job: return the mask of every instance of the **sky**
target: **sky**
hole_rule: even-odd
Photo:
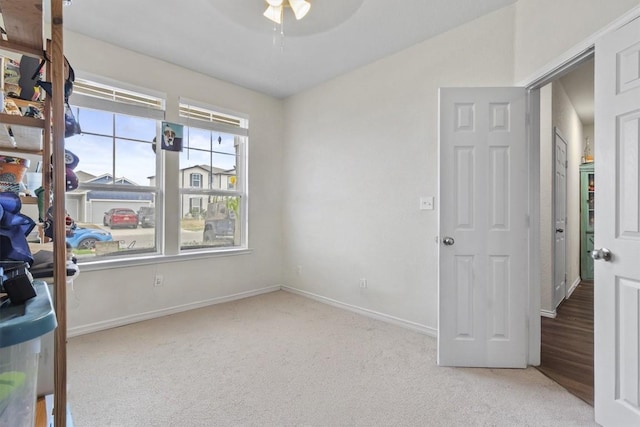
[[[75,154],[80,160],[74,171],[82,171],[97,176],[114,173],[114,156],[115,158],[115,177],[125,177],[139,185],[149,185],[149,177],[155,176],[155,155],[152,142],[157,132],[157,120],[141,118],[82,108],[73,107],[74,113],[83,133],[65,139],[65,148]],[[180,168],[203,164],[207,165],[212,161],[214,167],[231,170],[235,165],[234,135],[199,129],[189,129],[185,127],[183,134],[183,151],[180,155]],[[166,155],[177,155],[171,152]],[[214,153],[210,154],[212,148]]]

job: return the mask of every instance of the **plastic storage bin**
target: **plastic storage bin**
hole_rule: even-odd
[[[37,296],[20,305],[14,305],[7,300],[0,304],[0,427],[27,426],[33,426],[35,415],[36,391],[38,364],[38,358],[40,350],[40,337],[54,329],[57,325],[55,314],[51,302],[51,298],[46,283],[39,281],[33,281]]]

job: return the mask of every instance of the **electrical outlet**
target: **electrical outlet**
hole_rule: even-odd
[[[366,278],[362,278],[359,280],[359,284],[360,288],[367,288],[368,284],[367,285],[367,280]]]
[[[154,287],[159,287],[163,286],[163,276],[159,274],[156,274],[154,282]]]
[[[301,276],[302,274],[302,266],[300,265],[299,264],[296,268],[296,272],[298,276]]]

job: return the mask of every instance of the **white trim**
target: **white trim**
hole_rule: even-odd
[[[578,276],[571,285],[566,294],[566,298],[569,298],[581,282],[581,278],[582,277]]]
[[[230,249],[217,249],[213,247],[209,249],[199,249],[185,250],[179,254],[164,254],[154,253],[141,256],[134,256],[130,255],[126,257],[110,258],[106,257],[95,260],[88,258],[86,262],[82,259],[78,260],[82,271],[86,271],[107,270],[113,268],[129,267],[147,265],[154,265],[159,263],[192,261],[193,260],[209,258],[244,255],[253,253],[253,249],[244,247],[234,247]]]
[[[391,324],[435,338],[437,334],[437,329],[382,313],[348,304],[312,293],[296,289],[283,285],[275,285],[259,289],[187,304],[122,317],[80,326],[69,328],[66,334],[69,338],[122,326],[204,307],[243,299],[281,290],[307,298],[361,315]]]
[[[122,326],[138,322],[152,319],[218,304],[229,302],[272,292],[278,291],[282,288],[277,285],[250,291],[244,292],[227,296],[214,298],[202,301],[137,314],[75,327],[68,329],[67,336],[72,337],[91,333]]]
[[[282,285],[281,290],[309,298],[319,302],[343,309],[371,318],[395,325],[407,329],[430,336],[435,338],[437,335],[437,329],[431,327],[395,317],[382,313],[348,304],[309,292]]]
[[[552,311],[548,310],[541,309],[540,311],[540,315],[543,317],[552,318],[556,318],[557,316],[557,311],[555,310]]]
[[[527,361],[528,365],[536,366],[540,364],[541,344],[541,323],[537,314],[541,307],[540,268],[540,172],[539,168],[540,156],[540,89],[528,90],[527,102],[528,106],[527,116],[528,135],[527,139],[529,154],[528,172],[529,182],[529,212],[528,223],[529,229],[528,262],[528,310],[527,314],[528,332],[528,354]]]

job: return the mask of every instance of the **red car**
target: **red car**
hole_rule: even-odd
[[[138,216],[132,209],[126,208],[113,208],[106,212],[103,219],[103,225],[108,226],[111,228],[122,227],[126,227],[137,228],[138,224]]]

